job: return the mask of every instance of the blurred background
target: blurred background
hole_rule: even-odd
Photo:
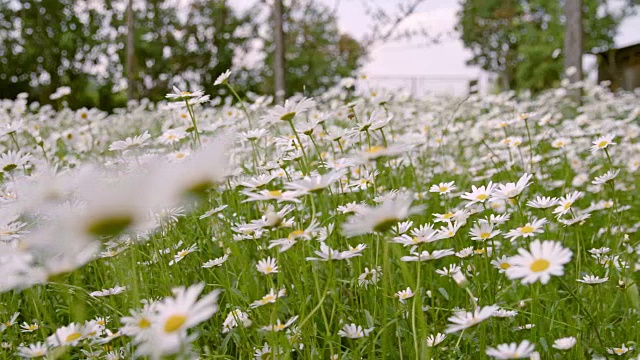
[[[127,100],[146,98],[159,102],[174,85],[184,90],[201,89],[215,97],[227,95],[227,88],[213,85],[216,77],[231,68],[233,85],[243,94],[273,94],[289,96],[295,93],[318,96],[347,77],[366,78],[374,86],[421,95],[429,93],[460,95],[511,90],[537,92],[559,85],[568,67],[577,67],[581,70],[574,76],[610,81],[614,89],[640,86],[640,17],[637,12],[638,0],[0,0],[0,98],[15,98],[20,93],[27,93],[31,101],[61,106],[55,90],[69,86],[72,94],[64,98],[70,108],[97,107],[108,111],[126,105]],[[564,36],[572,32],[579,35],[577,39]]]

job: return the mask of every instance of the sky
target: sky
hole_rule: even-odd
[[[449,34],[437,45],[425,45],[422,39],[391,42],[373,47],[368,60],[363,67],[363,71],[374,81],[380,85],[393,88],[398,87],[417,87],[419,91],[434,91],[458,94],[463,93],[467,90],[467,80],[479,78],[483,92],[487,90],[488,75],[479,68],[467,65],[466,61],[472,57],[471,52],[465,49],[454,28],[457,21],[456,14],[460,8],[459,0],[427,0],[419,6],[415,13],[403,21],[399,28],[409,28],[420,27],[428,29],[433,34]],[[338,24],[340,30],[360,39],[369,31],[371,23],[361,2],[367,1],[392,11],[404,0],[318,0],[333,8],[337,6]],[[640,42],[640,14],[626,19],[619,28],[615,40],[617,48]],[[229,0],[230,5],[242,10],[253,4],[255,0]],[[595,67],[595,59],[587,57],[585,61],[585,67]],[[623,6],[624,0],[609,0],[612,6]]]

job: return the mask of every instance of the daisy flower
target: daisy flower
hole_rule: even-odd
[[[225,84],[227,83],[230,76],[231,76],[231,72],[229,69],[227,70],[218,76],[214,82],[214,86]]]
[[[516,183],[499,184],[495,190],[492,195],[496,198],[500,199],[507,200],[514,198],[521,194],[526,187],[531,184],[529,181],[532,177],[532,174],[525,173]]]
[[[20,325],[21,331],[21,332],[25,333],[29,333],[35,331],[39,329],[39,325],[37,323],[29,324],[25,322],[22,322],[24,323]]]
[[[162,334],[177,334],[198,324],[209,319],[214,314],[218,311],[218,307],[217,300],[220,293],[219,288],[213,291],[198,300],[198,297],[204,288],[204,283],[198,283],[187,288],[181,287],[172,289],[173,295],[156,304],[154,308],[154,315],[152,321],[153,327]]]
[[[465,206],[467,207],[471,206],[477,203],[484,203],[491,195],[494,191],[496,187],[491,181],[487,186],[476,187],[475,185],[472,185],[472,191],[464,193],[461,198],[471,201]]]
[[[205,268],[219,267],[228,260],[229,256],[229,254],[224,254],[223,256],[215,259],[210,260],[202,264],[202,267]]]
[[[511,267],[510,261],[509,257],[503,255],[501,257],[491,261],[490,264],[494,266],[496,268],[502,273],[503,273],[508,269]]]
[[[365,288],[369,285],[373,285],[377,283],[382,275],[381,266],[377,266],[379,267],[370,269],[366,267],[364,272],[358,276],[358,282],[359,286],[364,286]]]
[[[586,274],[588,275],[584,275],[582,279],[575,280],[584,284],[593,285],[600,284],[608,281],[610,279],[607,277],[601,278],[598,276],[590,275]]]
[[[132,150],[144,147],[147,141],[151,137],[147,130],[141,135],[127,138],[123,141],[117,141],[112,143],[109,147],[109,151],[121,151],[125,153]]]
[[[396,292],[394,296],[399,298],[399,301],[404,304],[407,299],[411,298],[415,295],[409,286],[407,289]]]
[[[259,260],[257,266],[256,264],[256,269],[261,273],[266,275],[279,272],[279,270],[276,259],[271,257],[267,257],[269,258]]]
[[[17,319],[20,314],[20,312],[16,312],[14,313],[13,313],[10,319],[4,322],[0,323],[0,332],[2,332],[15,324]]]
[[[547,197],[543,197],[537,196],[534,200],[530,200],[527,202],[527,206],[535,208],[545,209],[554,206],[558,204],[558,200],[557,198]]]
[[[276,324],[271,324],[261,328],[261,330],[266,331],[278,332],[286,329],[294,323],[298,318],[298,316],[297,315],[287,320],[284,324],[279,320],[281,319],[277,319]]]
[[[454,181],[451,181],[451,182],[435,184],[430,187],[429,192],[441,194],[446,194],[458,188],[454,185]]]
[[[506,269],[506,276],[511,279],[522,279],[522,283],[527,284],[533,283],[539,281],[543,284],[548,283],[552,275],[556,276],[560,276],[564,275],[564,271],[563,266],[571,260],[572,256],[571,250],[564,248],[559,242],[549,241],[540,242],[539,240],[535,240],[530,245],[530,251],[521,248],[517,250],[519,254],[514,256],[508,262],[512,265]]]
[[[514,230],[510,230],[504,237],[513,241],[520,237],[526,238],[535,236],[535,234],[543,233],[544,231],[543,227],[547,222],[546,218],[538,219],[534,218],[533,222],[528,222],[525,226],[519,227]]]
[[[339,180],[346,172],[342,170],[338,170],[327,174],[317,175],[313,177],[305,176],[303,179],[288,183],[285,186],[286,189],[306,194],[307,193],[317,193],[328,187],[333,183]]]
[[[195,98],[200,97],[204,95],[204,93],[202,90],[194,91],[196,92],[182,91],[173,85],[173,89],[174,93],[170,93],[165,96],[168,99],[176,99],[181,100],[191,98]]]
[[[223,323],[222,328],[223,326],[222,333],[228,333],[232,329],[236,327],[241,323],[245,328],[251,326],[253,322],[249,318],[248,314],[244,312],[239,309],[236,309],[229,312]]]
[[[583,195],[583,193],[579,191],[575,191],[562,197],[558,201],[559,205],[555,208],[553,212],[557,217],[561,217],[570,211],[573,204],[577,199]]]
[[[82,325],[76,323],[72,323],[66,326],[56,329],[55,333],[51,335],[47,339],[47,344],[52,347],[65,346],[75,346],[82,340],[86,337],[86,335],[82,326]]]
[[[126,286],[115,286],[115,287],[108,289],[104,289],[100,291],[95,291],[90,293],[91,296],[96,297],[103,297],[113,295],[117,295],[127,290]]]
[[[31,160],[32,156],[29,154],[24,154],[20,151],[8,151],[7,153],[3,153],[0,157],[0,172],[9,172],[19,167],[27,164]]]
[[[16,355],[23,358],[36,358],[46,356],[48,353],[48,348],[46,344],[39,342],[38,343],[27,345],[29,346],[22,346],[18,347],[18,351]]]
[[[621,170],[608,170],[604,175],[596,177],[592,182],[592,184],[597,185],[601,185],[606,183],[616,178],[620,171]]]
[[[189,254],[193,252],[198,250],[196,244],[192,244],[191,246],[185,249],[179,251],[174,255],[174,259],[169,262],[170,267],[171,266],[177,263],[183,259]]]
[[[437,335],[429,335],[426,340],[426,345],[429,347],[435,347],[446,339],[447,335],[440,333],[435,334]]]
[[[479,323],[491,317],[494,312],[500,308],[495,305],[491,305],[480,308],[478,308],[472,312],[461,311],[455,312],[453,316],[448,319],[452,324],[449,325],[445,331],[446,334],[451,333],[466,329]]]
[[[271,288],[269,293],[264,296],[259,300],[257,300],[250,304],[251,309],[252,308],[257,308],[257,307],[272,303],[275,303],[277,299],[286,296],[286,289],[283,289],[279,290],[276,294],[275,289]]]
[[[261,119],[267,123],[277,123],[280,121],[292,121],[296,116],[301,114],[316,106],[314,99],[304,97],[298,101],[295,101],[291,99],[287,99],[283,105],[276,105]]]
[[[480,241],[484,241],[492,238],[500,234],[502,232],[499,230],[494,230],[492,223],[486,222],[482,222],[477,224],[470,230],[469,235],[471,235],[471,240]]]
[[[577,341],[576,337],[571,336],[567,337],[556,339],[553,344],[552,347],[559,350],[566,350],[570,349],[576,345]]]
[[[415,252],[411,252],[412,256],[402,256],[400,260],[405,262],[409,262],[424,261],[433,260],[448,256],[455,254],[454,249],[445,249],[443,250],[435,250],[431,253],[425,250],[420,253]]]
[[[363,207],[360,213],[352,216],[343,225],[343,233],[348,237],[356,236],[374,232],[382,232],[389,229],[398,222],[403,220],[409,216],[420,212],[425,208],[422,206],[411,206],[413,199],[413,195],[409,193],[399,193],[393,198],[386,199],[379,207]]]
[[[509,344],[501,344],[496,347],[498,348],[491,348],[491,347],[486,350],[486,354],[496,359],[513,359],[528,358],[534,353],[535,345],[530,343],[528,340],[524,340],[519,344],[514,342]]]
[[[363,329],[361,325],[357,325],[352,323],[353,324],[345,324],[341,330],[338,333],[339,336],[353,339],[362,338],[368,336],[370,332],[372,332],[374,328]]]
[[[617,136],[613,134],[608,134],[598,138],[594,141],[592,143],[591,149],[591,153],[594,154],[600,150],[606,149],[609,145],[615,145],[617,144],[613,142],[613,139]]]
[[[634,348],[627,348],[625,344],[621,344],[623,345],[619,348],[608,348],[606,349],[607,353],[614,355],[614,354],[620,356],[625,354],[629,351],[633,349]]]

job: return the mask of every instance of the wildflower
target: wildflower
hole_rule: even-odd
[[[530,251],[523,249],[518,249],[519,254],[512,257],[509,262],[512,265],[506,269],[506,275],[511,279],[522,279],[523,284],[530,284],[539,281],[543,284],[547,284],[552,275],[561,277],[564,273],[563,265],[567,263],[571,260],[572,254],[571,250],[562,247],[559,242],[551,241],[540,242],[539,240],[535,240],[530,245]]]
[[[231,71],[228,69],[217,77],[214,83],[214,87],[215,86],[228,83],[228,80],[231,75]]]
[[[531,184],[529,181],[533,174],[525,174],[515,183],[499,184],[492,194],[495,198],[499,199],[508,200],[517,197],[527,186]]]
[[[592,143],[591,149],[591,153],[594,154],[600,150],[606,149],[609,145],[615,145],[617,144],[613,142],[613,140],[616,136],[613,134],[608,134],[598,138],[594,141]]]
[[[625,344],[621,344],[623,345],[619,348],[608,348],[606,349],[607,353],[614,355],[614,354],[620,356],[625,354],[629,351],[633,349],[634,348],[627,348]]]
[[[514,342],[509,344],[501,344],[496,347],[498,348],[491,348],[491,347],[486,350],[486,354],[496,359],[508,359],[529,358],[532,354],[535,348],[535,345],[530,343],[528,340],[524,340],[519,344]]]
[[[493,225],[488,222],[483,222],[478,224],[477,224],[471,229],[469,233],[471,236],[471,240],[480,241],[484,241],[492,238],[500,234],[502,232],[499,230],[494,230]]]
[[[21,325],[20,324],[21,332],[25,333],[29,333],[35,331],[39,329],[39,325],[37,323],[29,324],[25,322]]]
[[[0,323],[0,332],[2,332],[4,331],[15,324],[17,319],[20,314],[19,312],[16,312],[12,314],[11,318],[7,321]]]
[[[269,293],[264,296],[259,300],[257,300],[250,304],[251,309],[252,308],[256,308],[270,303],[275,303],[277,299],[286,296],[286,290],[284,289],[279,290],[276,294],[275,289],[272,288],[269,292]]]
[[[510,261],[509,257],[503,255],[503,256],[495,260],[492,260],[490,264],[494,266],[496,268],[502,273],[503,273],[508,269],[511,267]]]
[[[25,358],[34,358],[43,357],[48,354],[48,348],[45,343],[38,342],[27,346],[20,346],[16,355]]]
[[[276,359],[281,355],[283,354],[284,350],[280,347],[277,348],[279,349],[273,349],[265,342],[262,348],[255,348],[254,355],[254,359],[256,360],[271,359]]]
[[[244,312],[239,309],[236,309],[229,312],[223,323],[222,327],[222,333],[228,333],[232,329],[238,326],[240,322],[245,328],[251,326],[253,322],[249,318],[248,314]]]
[[[448,268],[444,267],[443,269],[439,269],[435,271],[438,274],[442,276],[450,276],[456,273],[461,271],[461,269],[458,265],[454,264],[450,264]]]
[[[279,319],[277,319],[276,324],[271,324],[261,328],[261,330],[268,331],[278,332],[286,329],[294,323],[298,318],[297,314],[296,316],[294,316],[288,320],[283,324]]]
[[[267,257],[266,259],[259,260],[257,265],[256,266],[257,270],[261,273],[265,274],[266,275],[279,272],[279,270],[276,259],[271,257]]]
[[[365,288],[369,285],[374,285],[379,281],[379,277],[382,275],[381,266],[377,266],[379,267],[370,269],[366,267],[364,272],[358,277],[358,282],[359,286],[364,286]]]
[[[197,299],[204,287],[204,283],[198,283],[187,288],[181,287],[172,289],[173,296],[167,297],[162,301],[155,305],[151,325],[152,334],[147,345],[150,346],[160,339],[169,339],[171,335],[177,335],[194,326],[209,319],[212,315],[218,311],[218,307],[217,300],[221,290],[215,290],[206,295],[199,300]],[[138,350],[145,354],[148,350],[146,346]],[[163,353],[171,353],[174,349],[166,349]]]
[[[606,183],[616,178],[620,171],[618,170],[612,171],[614,170],[608,170],[604,175],[596,177],[592,182],[592,184],[597,185],[601,185]]]
[[[198,250],[196,244],[192,244],[191,246],[185,249],[179,251],[174,255],[174,259],[169,262],[170,266],[175,264],[182,260],[183,259],[189,254],[193,252]]]
[[[537,196],[534,200],[530,200],[527,202],[527,206],[535,208],[545,209],[554,206],[558,204],[558,200],[557,198],[547,197],[543,197]]]
[[[425,250],[420,253],[415,252],[411,252],[412,256],[404,256],[399,260],[406,262],[424,261],[437,259],[455,254],[454,249],[445,249],[443,250],[435,250],[431,253]]]
[[[370,207],[363,208],[361,212],[349,218],[347,223],[343,224],[343,231],[346,237],[350,237],[375,232],[382,232],[389,229],[395,224],[411,215],[418,213],[423,210],[423,206],[410,206],[414,199],[411,193],[400,193],[393,199],[387,199],[379,206],[374,208]]]
[[[487,186],[476,187],[475,185],[472,185],[472,191],[465,193],[460,197],[463,199],[469,200],[470,202],[466,204],[466,208],[470,206],[477,203],[484,203],[491,195],[494,191],[496,187],[491,181]]]
[[[472,312],[461,311],[455,312],[453,316],[448,319],[452,324],[449,325],[445,331],[446,334],[451,333],[459,331],[468,328],[477,324],[491,317],[492,315],[498,308],[496,305],[492,305],[476,309]]]
[[[584,284],[593,285],[600,284],[608,281],[609,279],[608,277],[600,278],[599,276],[589,275],[584,275],[582,279],[575,280]]]
[[[123,292],[127,289],[125,285],[124,287],[116,285],[115,287],[108,289],[104,289],[100,291],[95,291],[90,293],[91,296],[96,297],[101,297],[119,294]]]
[[[72,323],[67,326],[62,327],[57,329],[54,334],[49,336],[47,340],[48,345],[52,347],[65,346],[75,346],[82,340],[86,337],[85,331],[81,325],[76,323]]]
[[[352,323],[353,324],[345,324],[341,330],[338,333],[339,336],[353,339],[362,338],[368,336],[370,332],[372,332],[374,328],[363,329],[361,325],[357,325]]]
[[[429,191],[433,193],[445,194],[449,193],[454,190],[458,188],[455,186],[453,181],[450,182],[435,184],[430,187]]]
[[[509,317],[515,317],[518,313],[518,311],[514,310],[508,310],[500,308],[501,309],[496,310],[492,315],[494,317],[500,317],[504,318]]]
[[[534,234],[544,233],[543,226],[548,221],[544,218],[540,219],[534,218],[532,222],[528,222],[525,226],[519,227],[514,230],[510,230],[504,237],[513,241],[520,237],[526,238],[531,237],[536,235]]]
[[[429,335],[426,340],[426,343],[428,347],[435,347],[446,339],[447,335],[440,333],[435,334],[437,335]]]
[[[399,301],[404,304],[406,300],[414,296],[414,294],[410,287],[407,287],[407,289],[396,292],[394,296],[399,298]]]
[[[223,263],[227,261],[229,257],[229,254],[224,254],[223,256],[215,259],[210,260],[202,264],[202,267],[204,268],[221,267]]]
[[[9,151],[0,155],[0,172],[9,172],[17,168],[25,165],[32,160],[32,156],[29,154],[24,154],[20,151]]]
[[[182,91],[174,86],[173,89],[174,93],[167,94],[165,97],[168,99],[176,99],[180,100],[192,98],[198,98],[203,96],[204,92],[202,90],[194,91],[196,92]]]
[[[280,121],[291,121],[298,115],[302,113],[306,112],[317,105],[313,99],[304,97],[298,101],[295,101],[291,99],[287,99],[283,105],[277,105],[270,110],[267,115],[262,118],[266,123],[277,123]]]
[[[556,339],[553,344],[552,347],[559,350],[566,350],[570,349],[576,345],[577,341],[576,337],[571,336],[567,337]]]
[[[141,135],[127,138],[123,141],[117,141],[112,143],[109,147],[109,151],[121,151],[125,153],[129,151],[141,148],[145,146],[147,140],[151,137],[147,130]]]
[[[339,180],[346,173],[343,171],[336,171],[329,173],[312,177],[307,176],[300,180],[292,182],[286,184],[285,187],[289,190],[295,191],[299,193],[317,193],[324,189],[328,187],[333,183]]]

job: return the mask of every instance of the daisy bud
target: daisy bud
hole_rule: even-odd
[[[452,277],[458,286],[465,288],[469,283],[467,279],[464,274],[460,271],[459,271],[452,274]]]

